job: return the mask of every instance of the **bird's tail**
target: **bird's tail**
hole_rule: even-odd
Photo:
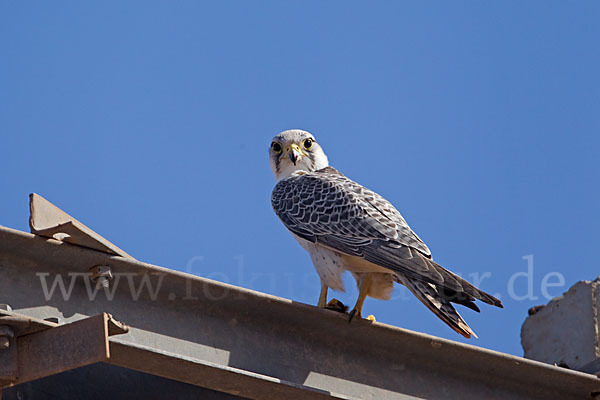
[[[477,338],[477,336],[467,324],[453,306],[450,299],[433,284],[412,279],[405,276],[398,276],[399,281],[405,286],[426,306],[437,316],[455,331],[466,338],[473,336]]]

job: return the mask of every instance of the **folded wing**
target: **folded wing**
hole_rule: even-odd
[[[502,307],[500,300],[480,290],[465,280],[440,266],[432,260],[430,251],[423,241],[412,231],[402,216],[387,200],[346,177],[331,167],[316,172],[300,174],[280,181],[273,190],[272,203],[274,210],[288,229],[295,234],[314,243],[318,243],[343,253],[359,257],[413,280],[433,284],[447,293],[453,293],[454,299],[448,300],[461,304],[473,304],[471,299],[478,299],[489,304]]]

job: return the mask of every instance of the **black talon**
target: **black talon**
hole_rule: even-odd
[[[350,323],[354,317],[354,316],[358,314],[359,319],[361,317],[360,312],[359,312],[355,309],[354,309],[350,312],[349,316],[349,320],[348,323]]]

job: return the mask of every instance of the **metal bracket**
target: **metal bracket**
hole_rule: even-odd
[[[129,328],[125,325],[113,319],[110,314],[104,313],[68,324],[61,325],[12,312],[0,310],[0,325],[10,328],[14,335],[10,340],[10,347],[0,350],[0,388],[7,387],[37,379],[98,362],[107,361],[110,357],[109,336],[127,333]]]
[[[29,222],[31,233],[42,236],[89,248],[103,252],[131,259],[135,259],[118,247],[57,207],[36,193],[30,193],[30,217]]]

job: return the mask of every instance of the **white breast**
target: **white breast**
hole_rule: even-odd
[[[310,255],[314,266],[319,276],[322,283],[333,290],[340,291],[345,291],[342,275],[346,270],[344,261],[342,255],[334,251],[312,243],[295,235],[294,236],[300,244]]]

